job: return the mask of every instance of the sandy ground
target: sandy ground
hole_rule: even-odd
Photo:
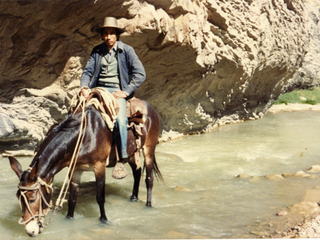
[[[266,112],[271,113],[276,113],[282,111],[288,111],[286,112],[295,111],[320,111],[320,104],[315,105],[303,104],[296,104],[288,103],[287,105],[285,104],[274,105]]]
[[[296,226],[291,228],[291,229],[286,232],[279,234],[278,234],[273,237],[278,238],[320,238],[320,215],[317,216],[310,220],[305,220],[301,223],[296,225]]]

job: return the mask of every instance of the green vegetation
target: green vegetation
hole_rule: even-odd
[[[284,94],[279,97],[278,101],[274,102],[274,104],[279,104],[298,103],[315,105],[320,103],[320,88],[314,88],[310,90],[297,90]]]

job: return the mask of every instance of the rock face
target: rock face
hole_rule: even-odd
[[[15,143],[19,146],[27,142],[31,149],[42,139],[51,125],[65,117],[70,99],[79,89],[81,73],[93,47],[101,42],[99,35],[95,30],[102,23],[104,16],[115,16],[126,31],[121,37],[122,41],[134,47],[147,72],[147,79],[135,94],[151,103],[159,113],[164,131],[172,130],[183,133],[188,133],[208,131],[217,125],[261,117],[269,107],[272,101],[277,99],[280,94],[293,89],[311,87],[319,84],[320,76],[319,24],[320,14],[320,7],[316,0],[219,0],[109,0],[71,1],[58,0],[52,1],[27,0],[23,1],[0,1],[0,84],[0,142],[7,147]]]

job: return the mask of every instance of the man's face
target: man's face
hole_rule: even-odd
[[[109,49],[111,49],[115,44],[117,40],[117,32],[115,28],[109,27],[107,27],[103,29],[102,34],[102,38],[106,44]]]

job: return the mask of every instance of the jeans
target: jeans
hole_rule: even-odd
[[[126,100],[123,98],[119,98],[121,99],[117,99],[117,100],[119,107],[119,112],[118,112],[114,130],[115,130],[115,138],[119,154],[121,159],[128,158],[127,151],[127,126],[128,120],[127,115],[126,104]],[[107,90],[112,94],[117,90],[121,90],[118,88],[113,88],[108,87]]]

